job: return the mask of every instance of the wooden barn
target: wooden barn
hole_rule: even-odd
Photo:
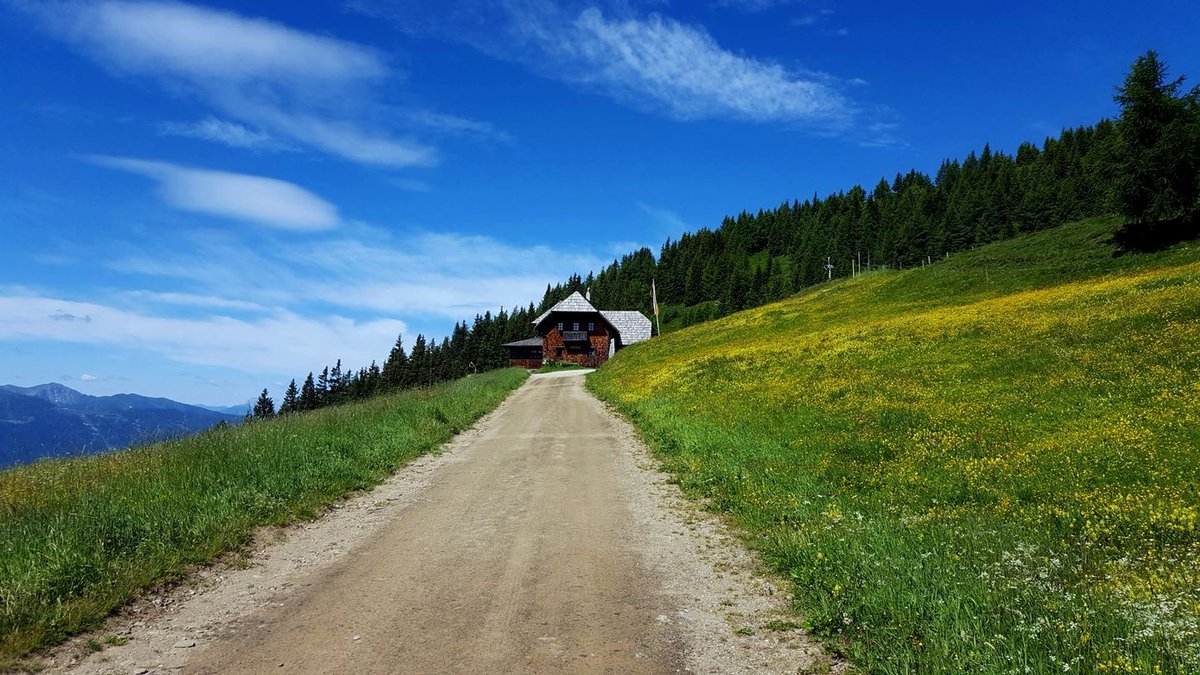
[[[537,368],[547,361],[575,363],[587,367],[598,367],[618,350],[626,346],[647,340],[651,337],[651,321],[638,311],[602,311],[595,308],[580,293],[576,292],[564,300],[556,304],[532,322],[538,337],[503,344],[509,351],[511,366],[525,368]]]

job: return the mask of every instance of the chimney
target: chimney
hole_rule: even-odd
[[[590,301],[590,286],[589,288],[585,289],[585,298],[589,303]]]

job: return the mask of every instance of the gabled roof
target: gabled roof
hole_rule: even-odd
[[[543,338],[539,337],[535,337],[533,338],[518,340],[500,345],[503,347],[543,347]]]
[[[602,315],[618,332],[623,347],[650,339],[652,327],[650,320],[638,311],[623,311],[600,311]]]
[[[652,332],[650,320],[639,311],[599,311],[578,292],[574,292],[564,300],[556,304],[533,321],[534,326],[540,326],[553,312],[597,313],[615,330],[623,347],[650,339]]]
[[[553,306],[532,322],[536,326],[541,324],[545,318],[554,312],[599,312],[577,291]]]

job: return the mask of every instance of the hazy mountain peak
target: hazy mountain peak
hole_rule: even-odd
[[[69,406],[76,405],[91,397],[88,396],[57,382],[52,382],[31,387],[19,387],[11,385],[5,385],[1,388],[10,392],[42,399],[61,406]]]

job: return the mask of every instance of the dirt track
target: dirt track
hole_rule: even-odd
[[[186,672],[755,672],[794,672],[820,656],[798,631],[773,632],[762,629],[785,602],[772,586],[745,573],[750,562],[711,520],[687,515],[626,425],[585,392],[578,374],[532,379],[442,457],[411,470],[421,478],[378,489],[372,496],[401,495],[379,508],[336,511],[307,530],[292,533],[277,552],[267,548],[258,567],[225,572],[202,583],[199,594],[149,622],[124,617],[132,641],[72,665],[90,672],[142,672],[182,668]]]

